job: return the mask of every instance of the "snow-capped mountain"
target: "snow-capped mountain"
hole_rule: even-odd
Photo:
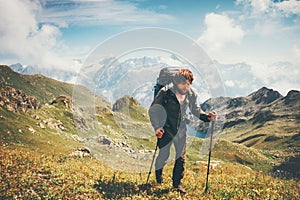
[[[168,66],[174,66],[191,69],[194,73],[195,79],[192,86],[198,94],[200,104],[211,97],[210,90],[205,82],[207,77],[203,77],[197,68],[186,61],[173,54],[169,56],[156,56],[152,57],[148,56],[128,58],[123,60],[113,57],[101,58],[96,64],[83,65],[79,73],[64,70],[52,69],[47,69],[29,66],[23,66],[19,64],[9,66],[15,71],[24,74],[42,74],[48,77],[56,79],[61,81],[74,83],[78,85],[83,85],[113,103],[118,99],[126,95],[132,96],[140,102],[144,107],[148,108],[153,100],[153,89],[157,78],[161,69]],[[244,96],[264,86],[276,89],[273,85],[266,84],[266,78],[271,83],[281,80],[282,72],[278,80],[274,74],[260,74],[260,67],[255,64],[242,63],[228,64],[223,64],[213,61],[219,73],[220,78],[225,91],[225,96],[230,97],[235,97]],[[279,69],[291,67],[291,63],[274,63],[273,68]]]
[[[73,71],[70,71],[62,69],[47,68],[43,68],[35,66],[31,66],[23,65],[19,63],[15,64],[10,65],[10,68],[14,71],[23,74],[41,74],[47,77],[49,77],[59,81],[71,83],[75,83],[77,75],[77,73]]]
[[[147,56],[132,58],[122,61],[112,58],[107,58],[96,64],[84,67],[79,74],[79,82],[76,84],[83,84],[105,98],[112,103],[125,95],[133,96],[136,99],[145,107],[149,107],[153,99],[153,89],[160,71],[163,67],[174,66],[183,68],[190,68],[193,72],[193,67],[188,63],[174,55],[167,57],[147,57]],[[199,99],[203,101],[209,97],[209,91],[200,74],[194,73],[195,81],[193,84],[194,89],[202,94]]]

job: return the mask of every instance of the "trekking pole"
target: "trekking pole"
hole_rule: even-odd
[[[153,156],[150,168],[147,179],[146,184],[148,184],[148,183],[152,169],[155,157],[158,147],[158,144],[159,140],[157,140],[155,151],[153,155]]]
[[[205,191],[206,193],[209,187],[208,183],[208,179],[210,167],[210,162],[212,147],[213,133],[215,121],[212,120],[211,129],[210,139],[209,150],[208,164],[207,169],[206,184],[204,193]]]

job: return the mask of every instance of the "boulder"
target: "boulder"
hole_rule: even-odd
[[[34,97],[33,96],[29,96],[22,91],[21,90],[17,90],[14,88],[7,86],[0,88],[0,106],[5,106],[7,110],[14,112],[18,112],[21,111],[26,113],[29,109],[33,109],[37,110],[38,109],[40,104],[38,100]]]
[[[87,157],[91,157],[91,151],[86,147],[82,147],[84,148],[78,148],[73,152],[69,154],[69,156],[74,157],[81,157],[79,158]]]

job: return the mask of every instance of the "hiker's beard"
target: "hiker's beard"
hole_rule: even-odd
[[[182,95],[188,94],[187,93],[188,91],[185,92],[179,88],[175,83],[174,86],[174,87],[177,92]]]

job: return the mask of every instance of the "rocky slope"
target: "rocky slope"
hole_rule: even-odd
[[[259,90],[245,97],[231,98],[223,98],[211,99],[207,101],[202,105],[203,109],[210,110],[215,110],[223,118],[221,138],[245,145],[245,146],[262,150],[279,162],[282,162],[281,167],[275,169],[279,171],[283,169],[285,176],[299,177],[300,173],[300,164],[294,161],[299,160],[300,154],[300,113],[300,91],[292,90],[285,96],[280,95],[277,91],[263,87]],[[289,172],[286,172],[287,168]]]
[[[35,97],[26,95],[23,91],[19,90],[17,90],[14,88],[7,86],[0,88],[0,106],[2,106],[6,107],[6,109],[10,111],[17,112],[21,111],[26,113],[28,110],[29,109],[33,109],[37,110],[39,106],[40,103],[39,102]]]
[[[245,97],[229,98],[222,97],[215,99],[210,99],[202,104],[202,108],[207,111],[212,110],[216,111],[219,115],[224,116],[224,120],[223,124],[224,134],[228,139],[235,140],[242,136],[246,136],[248,131],[270,126],[270,129],[275,129],[275,127],[272,128],[273,122],[277,121],[282,122],[277,124],[279,126],[284,125],[284,122],[289,122],[289,130],[283,129],[280,134],[283,135],[289,133],[290,135],[297,134],[299,118],[300,105],[299,91],[292,90],[284,97],[276,91],[264,87],[253,93]],[[240,127],[249,127],[238,134],[231,134]]]

